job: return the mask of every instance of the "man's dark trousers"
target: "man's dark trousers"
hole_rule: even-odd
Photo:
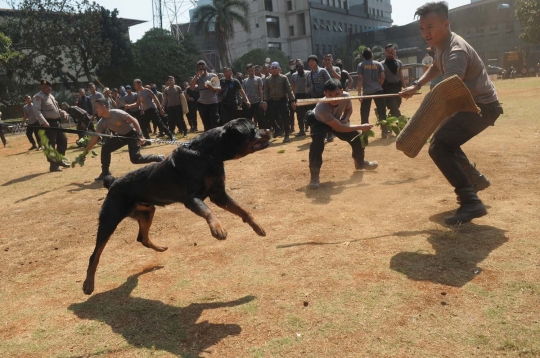
[[[397,117],[401,116],[400,108],[401,102],[401,97],[391,97],[384,99],[386,108],[388,108],[391,116]],[[385,81],[383,85],[383,90],[384,94],[396,94],[400,92],[402,87],[400,82],[394,83],[390,83]]]
[[[148,130],[150,129],[150,122],[154,123],[154,127],[158,127],[160,131],[167,134],[172,135],[168,128],[166,128],[162,121],[158,112],[157,108],[150,108],[145,110],[141,118],[141,129],[145,138],[150,139]]]
[[[60,154],[65,155],[67,147],[67,138],[64,132],[57,131],[53,130],[47,130],[45,127],[45,133],[49,141],[49,145],[57,150]],[[60,119],[55,120],[51,119],[47,119],[48,123],[51,128],[61,128],[60,123],[59,124]],[[50,164],[50,168],[53,169],[58,168],[58,164],[61,160],[54,161],[50,159],[47,159]]]
[[[365,151],[361,144],[360,138],[357,131],[351,132],[339,132],[335,131],[329,126],[317,120],[311,110],[307,115],[308,122],[311,127],[311,133],[312,141],[309,154],[309,168],[321,168],[323,162],[322,157],[324,150],[325,138],[330,131],[332,133],[338,138],[349,143],[352,149],[352,156],[357,163],[363,163],[365,154]]]
[[[208,131],[209,130],[217,127],[219,119],[218,107],[218,103],[207,104],[203,104],[199,102],[197,106],[201,119],[203,123],[204,131]]]
[[[369,123],[369,116],[371,108],[372,99],[363,99],[361,103],[361,124],[365,124]],[[377,119],[382,120],[386,119],[386,106],[384,98],[376,98],[374,100],[377,107],[377,113],[379,118]],[[374,93],[368,95],[380,95],[385,93],[382,90]]]
[[[189,111],[187,115],[186,114],[187,118],[190,128],[190,129],[197,130],[198,125],[197,124],[197,102],[192,101],[188,101],[188,109]]]
[[[261,120],[262,114],[262,110],[260,107],[260,102],[256,103],[251,103],[251,105],[248,109],[246,106],[246,118],[250,119],[252,121],[257,125]]]
[[[156,155],[141,155],[136,133],[134,130],[123,136],[131,138],[124,138],[112,137],[102,146],[101,157],[102,173],[108,173],[111,161],[111,153],[128,144],[129,155],[130,159],[133,164],[144,164],[154,162],[156,161]]]
[[[167,108],[169,129],[173,134],[178,127],[178,133],[184,134],[187,133],[187,129],[186,124],[183,117],[183,113],[182,106],[178,105],[179,106],[170,106]]]
[[[309,108],[309,106],[297,106],[296,109],[296,113],[299,130],[299,132],[304,132],[305,124],[305,116]],[[295,93],[296,100],[300,99],[304,99],[308,98],[308,94],[299,93]]]
[[[267,118],[269,122],[273,121],[275,124],[275,130],[279,131],[280,129],[284,131],[285,136],[289,136],[289,114],[287,106],[287,98],[283,97],[282,99],[278,100],[268,100],[268,109]]]
[[[224,125],[230,121],[237,118],[237,104],[235,103],[227,103],[221,102],[221,106],[220,121],[219,125]]]
[[[36,140],[39,148],[41,145],[41,139],[38,134],[39,128],[31,127],[27,127],[26,130],[26,135],[32,146],[36,146]],[[36,139],[35,141],[33,137],[34,135]],[[33,126],[37,124],[32,124],[32,126]]]
[[[502,112],[499,102],[497,101],[490,104],[476,104],[481,110],[481,114],[469,112],[459,112],[448,119],[444,123],[437,131],[431,140],[429,150],[429,154],[439,169],[453,187],[457,190],[467,188],[470,184],[463,169],[469,165],[469,160],[461,148],[461,146],[490,126],[494,125],[496,120]]]

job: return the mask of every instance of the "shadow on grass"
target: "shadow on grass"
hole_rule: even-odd
[[[23,202],[40,196],[41,196],[46,194],[54,190],[47,190],[34,195],[32,195],[28,197],[20,199],[14,202],[17,203]]]
[[[397,234],[386,234],[388,235],[383,235],[364,238],[360,238],[358,239],[345,241],[329,242],[312,241],[300,243],[287,244],[281,245],[277,245],[276,247],[277,249],[281,249],[300,246],[306,246],[329,245],[336,245],[347,244],[364,241],[377,239],[381,238],[390,237]]]
[[[307,198],[312,199],[312,203],[317,204],[327,204],[332,201],[332,196],[338,195],[348,188],[353,187],[369,186],[370,184],[361,183],[366,172],[362,171],[354,171],[350,178],[346,180],[335,182],[331,181],[327,182],[324,181],[324,174],[326,173],[321,172],[321,180],[319,188],[314,190],[309,188],[309,184],[295,190],[305,192]]]
[[[66,186],[75,186],[78,188],[75,188],[67,190],[69,192],[76,192],[84,190],[89,190],[104,189],[103,182],[104,181],[91,181],[93,182],[79,183],[71,183]]]
[[[108,324],[115,333],[121,334],[130,345],[155,350],[162,350],[181,357],[198,357],[208,349],[227,337],[240,334],[242,330],[238,324],[214,324],[207,321],[196,323],[204,310],[238,306],[254,300],[255,296],[247,296],[234,301],[206,303],[193,303],[185,307],[178,307],[166,304],[160,301],[130,296],[132,292],[138,284],[138,276],[162,267],[155,267],[131,276],[127,280],[121,287],[105,292],[96,294],[89,298],[86,302],[73,304],[68,307],[79,318],[99,321]],[[100,355],[108,352],[99,352]]]
[[[476,277],[482,271],[477,265],[487,258],[491,252],[508,241],[505,231],[492,226],[468,223],[457,229],[447,231],[441,230],[431,230],[403,232],[400,236],[428,235],[428,241],[435,250],[435,254],[419,252],[401,252],[391,258],[390,265],[391,269],[405,274],[409,279],[417,281],[425,281],[457,287],[462,287]],[[448,216],[451,212],[434,215],[430,220],[438,222],[440,217]]]
[[[50,172],[49,171],[45,172],[27,175],[20,178],[14,179],[7,182],[1,185],[2,186],[6,186],[17,183],[22,182],[24,182],[33,179],[42,175],[47,174]]]
[[[389,146],[395,143],[396,141],[396,137],[393,136],[386,139],[378,138],[375,139],[371,138],[369,138],[368,148],[369,147],[388,146]]]

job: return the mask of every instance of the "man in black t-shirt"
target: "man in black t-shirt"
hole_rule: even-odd
[[[240,93],[249,108],[251,105],[240,83],[237,79],[232,77],[233,72],[230,68],[226,67],[223,70],[224,78],[220,80],[221,92],[217,95],[221,105],[221,120],[220,125],[223,125],[237,118],[236,114],[238,106],[237,99],[237,93]]]

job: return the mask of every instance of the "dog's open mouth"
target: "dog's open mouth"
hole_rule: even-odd
[[[265,149],[270,145],[270,143],[269,139],[265,138],[261,138],[260,140],[255,143],[252,147],[252,148],[254,152],[257,151]]]

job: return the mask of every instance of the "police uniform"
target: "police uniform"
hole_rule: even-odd
[[[61,128],[60,121],[60,110],[56,100],[52,94],[47,95],[42,90],[33,96],[33,107],[36,118],[41,126],[44,127],[46,135],[52,148],[55,148],[60,154],[65,155],[67,147],[67,137],[63,132],[52,130],[47,130],[45,126],[47,123],[52,128]],[[59,166],[68,167],[70,166],[64,163],[59,159],[55,161],[48,159],[50,166],[50,171],[60,171]],[[41,80],[40,85],[53,86],[50,82],[46,80]]]

